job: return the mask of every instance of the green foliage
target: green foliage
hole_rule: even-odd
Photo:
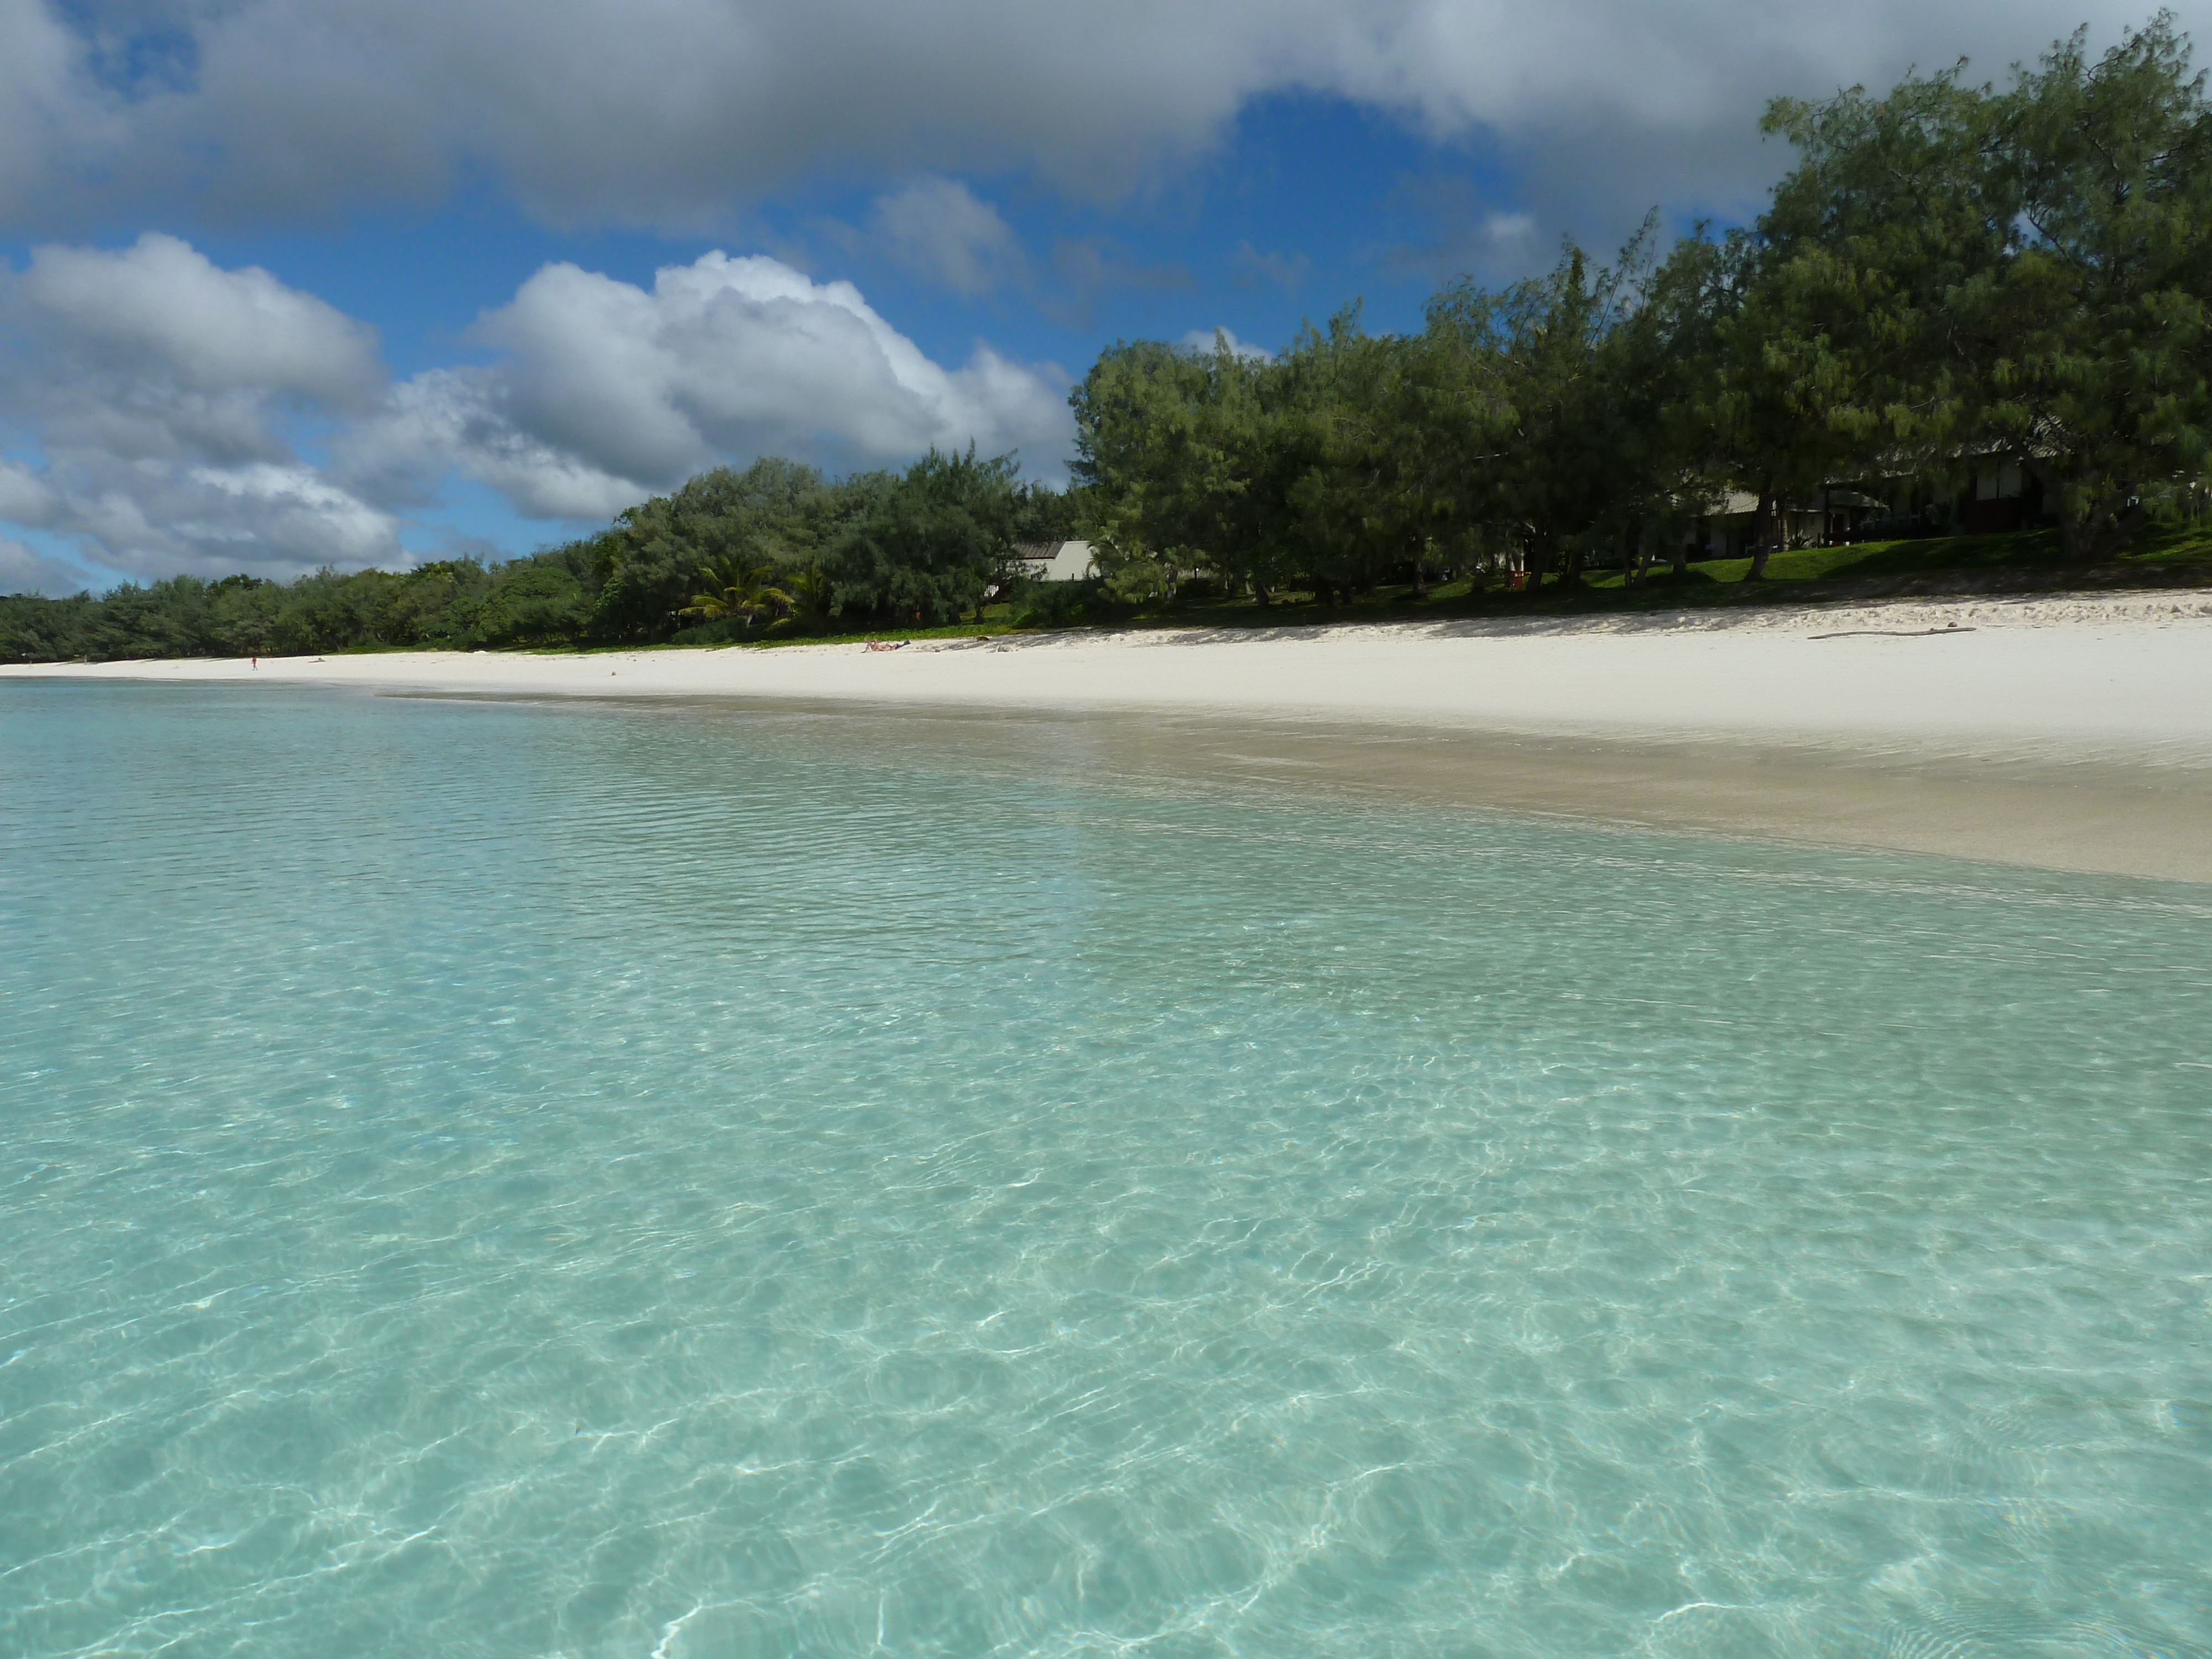
[[[561,563],[526,562],[503,568],[473,611],[472,631],[476,641],[487,646],[560,643],[581,636],[592,614],[592,604],[579,579]]]
[[[678,610],[678,616],[708,620],[736,617],[748,629],[759,617],[791,607],[793,596],[775,585],[775,567],[771,563],[750,564],[738,557],[726,556],[706,563],[700,570],[701,592],[695,595],[691,604]]]
[[[1467,375],[1487,394],[1478,406],[1488,416],[1484,467],[1455,506],[1461,519],[1495,523],[1525,549],[1530,569],[1540,575],[1559,561],[1567,580],[1577,580],[1587,555],[1638,537],[1680,483],[1679,459],[1665,441],[1674,335],[1686,324],[1651,301],[1660,282],[1648,253],[1653,228],[1649,222],[1611,267],[1592,270],[1583,252],[1570,244],[1553,272],[1493,295],[1467,284],[1442,295],[1431,308],[1431,334],[1447,334],[1474,362]]]
[[[1986,428],[2020,453],[2049,454],[2057,477],[2069,551],[2091,557],[2123,547],[2144,521],[2146,487],[2196,473],[2206,460],[2212,401],[2208,387],[2207,301],[2212,299],[2212,114],[2168,13],[2090,64],[2078,33],[1995,105],[1993,127],[2017,216],[2012,253],[2000,280],[1971,298],[1986,316],[1983,331],[1996,349],[1978,412]]]
[[[0,599],[0,660],[36,661],[305,653],[362,647],[476,644],[482,637],[474,623],[486,594],[533,565],[526,560],[495,572],[472,560],[432,563],[403,574],[317,572],[286,586],[240,574],[213,581],[184,575],[146,586],[125,585],[97,599],[87,595],[53,600],[24,594]]]
[[[93,635],[95,617],[102,604],[88,594],[57,599],[32,595],[0,596],[0,660],[14,662],[55,662],[74,660],[89,654],[85,647]]]
[[[239,574],[212,582],[191,576],[62,599],[0,596],[0,661],[306,653],[393,647],[468,648],[659,641],[680,634],[700,643],[750,638],[770,629],[823,631],[837,624],[948,617],[1021,586],[1015,541],[1067,539],[1080,520],[1070,495],[1020,481],[1012,459],[966,455],[930,454],[902,475],[869,474],[836,483],[811,468],[770,457],[741,471],[718,468],[627,511],[603,532],[508,562],[443,560],[399,573],[320,571],[284,585]]]
[[[945,455],[933,448],[902,477],[878,475],[854,481],[860,503],[823,556],[837,608],[843,613],[928,623],[981,607],[987,595],[1014,579],[1014,541],[1019,511],[1016,467],[1009,457],[978,460],[972,447],[964,454]]]
[[[2077,33],[2002,90],[1966,84],[1960,70],[1908,78],[1881,97],[1855,88],[1822,102],[1776,101],[1764,124],[1798,154],[1759,223],[1717,242],[1699,228],[1659,258],[1652,223],[1607,267],[1570,245],[1551,273],[1498,290],[1465,281],[1436,296],[1422,335],[1372,339],[1351,309],[1265,363],[1140,341],[1110,347],[1074,395],[1082,494],[1111,592],[1158,605],[1194,571],[1255,593],[1292,586],[1329,598],[1372,592],[1380,580],[1509,560],[1572,580],[1601,552],[1638,568],[1659,544],[1682,549],[1684,528],[1737,490],[1753,501],[1749,577],[1785,544],[1787,522],[1833,488],[1868,484],[1915,507],[2007,461],[2030,476],[2075,558],[2114,557],[2166,502],[2202,491],[2212,439],[2212,113],[2172,17],[2164,13],[2092,63]]]
[[[1039,582],[1029,585],[1013,608],[1012,622],[1023,628],[1059,628],[1098,618],[1110,608],[1110,602],[1102,603],[1102,584],[1095,580]]]
[[[836,612],[836,593],[835,577],[817,562],[803,565],[792,571],[785,581],[791,615],[803,626],[817,629],[826,625]]]
[[[2199,478],[2212,420],[2206,304],[2212,296],[2212,112],[2171,15],[2163,13],[2091,63],[2079,32],[2002,90],[1963,87],[1957,73],[1909,79],[1881,100],[1856,89],[1820,105],[1777,103],[1766,123],[1796,144],[1803,158],[1760,226],[1768,260],[1760,287],[1819,392],[1796,405],[1859,453],[1954,477],[1971,457],[2002,453],[2046,479],[2069,552],[2077,558],[2111,557],[2147,520],[2146,497]]]

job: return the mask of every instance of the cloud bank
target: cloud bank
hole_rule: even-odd
[[[372,330],[257,268],[222,270],[180,240],[150,233],[120,252],[50,246],[35,250],[26,270],[0,281],[0,416],[15,446],[38,456],[0,464],[0,521],[63,536],[106,568],[135,574],[362,564],[396,556],[398,522],[390,514],[327,479],[296,452],[295,434],[374,412],[386,381]]]
[[[472,331],[490,361],[433,369],[393,385],[365,325],[256,268],[226,271],[178,239],[150,233],[124,251],[45,246],[0,284],[0,412],[19,458],[0,462],[0,523],[64,538],[95,566],[136,576],[239,570],[282,577],[320,566],[401,565],[404,518],[457,475],[487,483],[528,519],[599,520],[713,464],[775,453],[840,468],[901,465],[930,446],[1020,451],[1048,475],[1065,453],[1072,429],[1060,371],[1015,364],[982,345],[959,368],[940,366],[879,316],[849,283],[817,283],[775,259],[714,254],[659,272],[650,291],[565,263],[545,265]],[[0,580],[54,585],[52,562],[8,538]]]
[[[1991,74],[2087,19],[2105,33],[2146,15],[2140,0],[1876,0],[1843,8],[1818,0],[1135,0],[1040,7],[1027,0],[950,0],[931,7],[869,0],[381,0],[373,8],[292,0],[12,0],[0,6],[0,217],[24,230],[179,203],[228,219],[299,218],[369,201],[432,199],[465,175],[490,174],[543,220],[695,227],[805,175],[908,178],[918,171],[1030,171],[1081,197],[1113,197],[1213,141],[1245,102],[1269,92],[1315,91],[1382,107],[1439,137],[1482,132],[1536,159],[1563,158],[1596,191],[1759,173],[1750,118],[1771,93],[1823,91],[1971,53]]]
[[[902,464],[930,446],[1022,451],[1049,472],[1073,435],[1061,375],[1015,365],[983,346],[961,368],[944,368],[891,327],[848,282],[816,283],[777,259],[711,252],[690,264],[663,268],[650,291],[565,264],[549,264],[525,283],[511,303],[482,318],[474,336],[499,354],[493,364],[431,372],[399,388],[386,415],[349,438],[341,453],[344,469],[392,495],[452,464],[500,489],[525,514],[540,518],[599,519],[722,459],[777,453],[840,469]]]

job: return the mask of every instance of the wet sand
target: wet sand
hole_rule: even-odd
[[[193,661],[0,669],[0,680],[51,677],[327,685],[410,695],[655,699],[763,718],[825,720],[838,732],[949,744],[979,764],[1032,765],[1057,754],[1093,770],[1274,789],[1379,792],[1483,809],[1778,840],[1930,853],[2056,869],[2212,881],[2212,594],[2167,592],[2082,599],[1984,599],[1813,609],[1264,630],[1168,630],[921,642],[891,653],[846,646],[573,653],[411,653],[240,662]]]
[[[820,701],[750,703],[744,717],[810,726],[809,738],[862,751],[936,752],[959,767],[1019,777],[1047,773],[1138,787],[1251,790],[1262,795],[1393,799],[1627,828],[1954,857],[2035,868],[2212,883],[2212,767],[2122,759],[1992,757],[1702,739],[1614,739],[1545,733],[1498,733],[1421,726],[1256,719],[1230,714],[1137,715],[1111,711],[1023,713]],[[727,714],[729,706],[681,700],[670,706]]]

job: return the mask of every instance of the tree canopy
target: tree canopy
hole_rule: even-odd
[[[1207,574],[1260,594],[1292,578],[1317,590],[1369,591],[1382,569],[1420,577],[1430,561],[1463,564],[1472,549],[1504,550],[1534,579],[1576,580],[1585,556],[1644,556],[1725,502],[1752,502],[1753,575],[1782,540],[1784,515],[1829,491],[1936,496],[2000,464],[2031,475],[2075,557],[2106,558],[2128,545],[2154,498],[2199,487],[2212,442],[2212,343],[2204,313],[2212,281],[2212,118],[2185,40],[2164,13],[2093,60],[2079,33],[2000,88],[1967,84],[1963,68],[1908,78],[1881,96],[1856,87],[1823,101],[1777,100],[1763,123],[1797,158],[1757,222],[1717,240],[1700,226],[1660,251],[1656,218],[1608,264],[1570,242],[1551,272],[1497,289],[1462,280],[1435,296],[1420,333],[1368,337],[1353,307],[1267,362],[1142,341],[1110,347],[1077,392],[1079,464],[1103,533],[1125,565]]]

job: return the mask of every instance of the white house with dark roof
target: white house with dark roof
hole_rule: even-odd
[[[1058,581],[1086,580],[1097,574],[1092,546],[1085,540],[1018,544],[1014,550],[1033,580]]]

